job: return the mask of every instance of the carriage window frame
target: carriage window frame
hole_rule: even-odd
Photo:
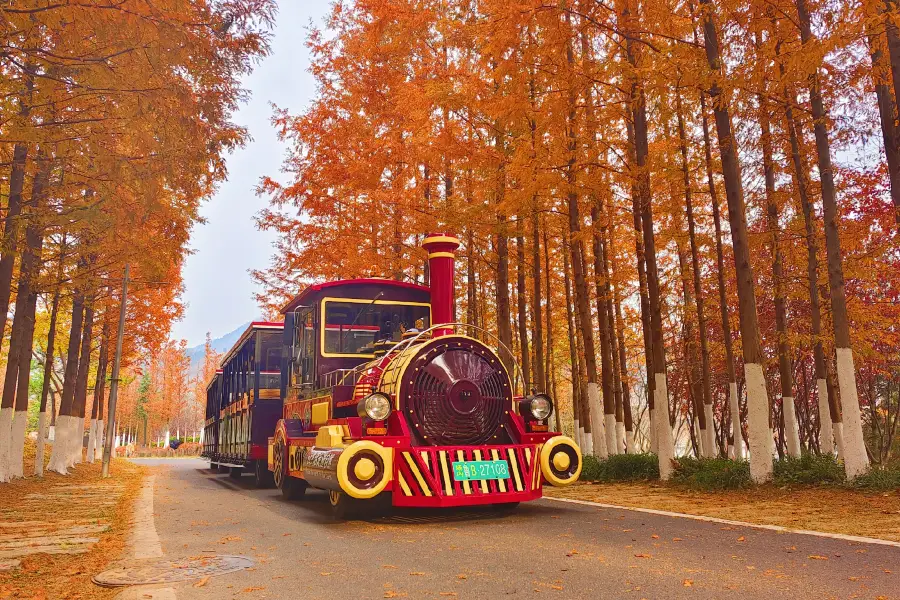
[[[427,302],[421,302],[390,300],[377,300],[373,303],[371,299],[358,298],[324,297],[320,303],[320,323],[319,342],[321,350],[320,355],[327,358],[367,358],[371,359],[375,358],[375,353],[344,353],[326,352],[325,337],[326,307],[329,302],[340,303],[367,304],[384,305],[426,307],[428,310],[428,323],[432,324],[432,318],[431,303]]]

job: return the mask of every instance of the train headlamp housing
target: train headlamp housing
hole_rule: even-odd
[[[519,407],[521,415],[531,420],[542,421],[546,419],[552,414],[553,408],[553,403],[550,397],[545,394],[536,394],[520,401]]]
[[[368,418],[374,421],[385,421],[391,412],[391,405],[390,398],[386,395],[376,391],[360,401],[357,406],[357,414],[363,418]]]

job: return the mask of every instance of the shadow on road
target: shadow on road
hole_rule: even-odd
[[[504,510],[502,506],[493,507],[489,506],[449,509],[436,509],[387,507],[383,506],[373,506],[373,511],[369,514],[358,515],[350,520],[382,525],[397,525],[483,521],[502,521],[517,518],[546,518],[566,511],[565,507],[556,506],[550,507],[543,504],[527,503],[510,510]],[[237,478],[205,468],[194,469],[195,474],[212,483],[235,492],[255,495],[266,494],[266,500],[274,502],[285,508],[297,508],[299,518],[307,522],[328,523],[337,523],[332,515],[327,492],[319,490],[310,490],[299,500],[286,500],[277,489],[257,489],[252,476],[247,475]]]

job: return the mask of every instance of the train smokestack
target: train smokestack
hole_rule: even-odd
[[[422,245],[428,253],[430,286],[431,290],[432,326],[448,323],[456,322],[455,307],[455,253],[460,245],[459,239],[446,233],[431,233],[425,239]],[[433,333],[437,336],[449,334],[450,329],[438,329]]]

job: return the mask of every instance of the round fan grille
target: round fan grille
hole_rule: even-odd
[[[508,375],[493,353],[481,344],[469,339],[448,337],[446,341],[440,340],[427,345],[424,351],[410,362],[406,369],[401,397],[406,398],[407,410],[415,430],[424,443],[435,445],[476,445],[485,443],[493,437],[500,427],[504,413],[511,405],[511,391]]]

